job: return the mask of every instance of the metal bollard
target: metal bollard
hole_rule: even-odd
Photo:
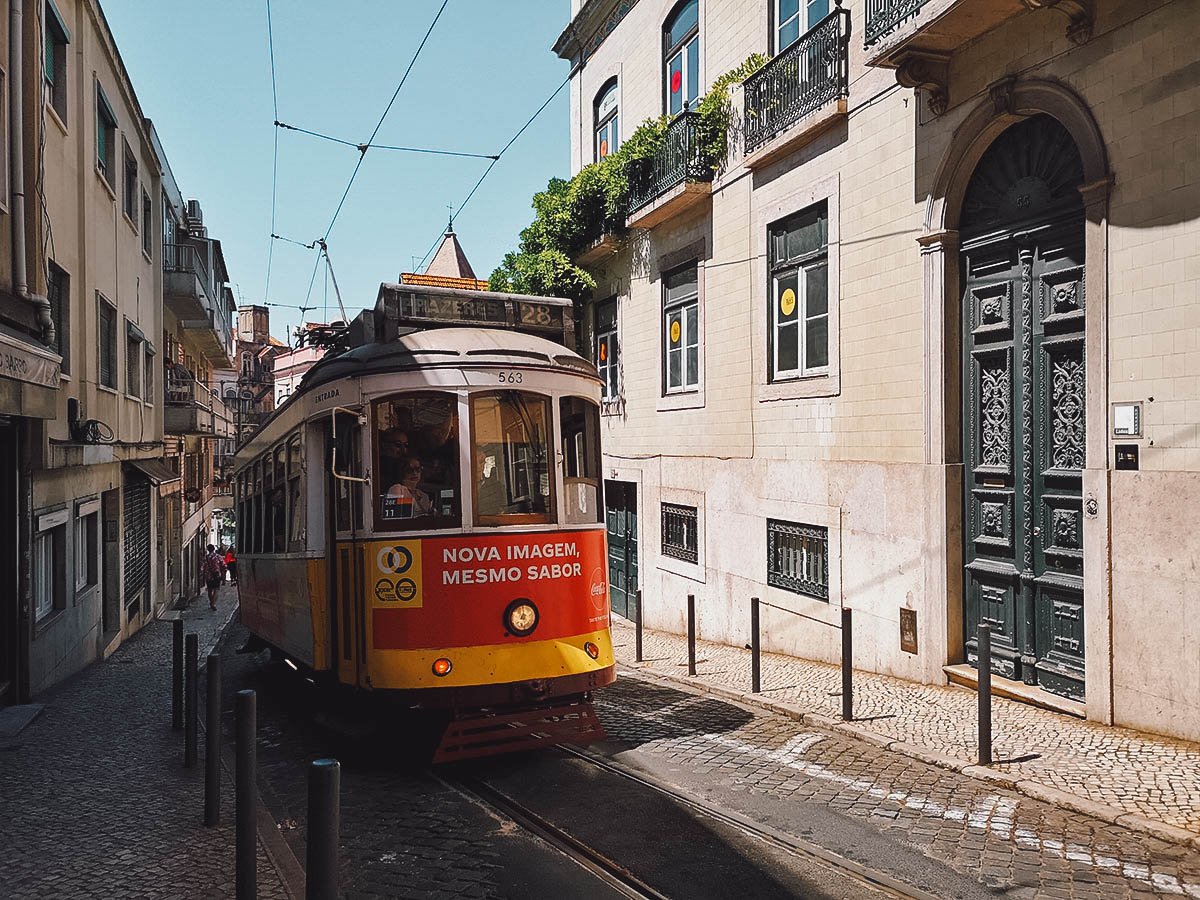
[[[198,715],[198,636],[194,633],[188,633],[185,640],[185,768],[193,768],[197,762]]]
[[[207,656],[207,691],[205,809],[205,826],[216,827],[220,825],[220,811],[221,763],[220,756],[221,734],[221,680],[220,657],[215,651]]]
[[[852,619],[852,610],[847,607],[843,607],[841,612],[842,642],[841,664],[842,684],[842,719],[846,721],[853,721],[853,683],[852,674],[853,670]]]
[[[752,693],[759,693],[761,689],[760,646],[760,602],[758,597],[751,597],[751,637],[752,669]]]
[[[339,887],[339,871],[338,851],[340,828],[340,763],[333,759],[319,759],[312,763],[309,770],[306,878],[306,900],[337,900]]]
[[[636,593],[635,626],[635,658],[637,662],[643,662],[643,622],[642,599],[642,592],[639,588]]]
[[[688,632],[687,636],[688,650],[688,672],[689,676],[696,676],[695,627],[695,599],[693,594],[687,594],[687,626]]]
[[[242,690],[237,693],[236,724],[235,814],[236,824],[235,847],[236,900],[255,900],[257,886],[256,847],[256,693],[252,690]]]
[[[992,715],[991,692],[991,643],[990,639],[991,629],[988,624],[980,624],[978,629],[978,761],[980,766],[988,766],[992,764]]]
[[[172,730],[182,730],[184,723],[183,701],[184,697],[184,666],[183,662],[184,646],[184,632],[182,619],[175,619],[172,624],[173,628],[172,683]]]

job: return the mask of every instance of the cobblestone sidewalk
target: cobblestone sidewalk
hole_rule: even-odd
[[[994,781],[1040,800],[1200,849],[1200,745],[1099,725],[1001,698],[993,698],[994,766],[983,771],[976,766],[976,693],[956,686],[924,685],[858,671],[854,675],[855,723],[841,723],[840,667],[773,654],[762,654],[760,695],[751,694],[751,662],[749,650],[698,640],[696,678],[687,677],[687,637],[648,630],[643,632],[643,667],[656,673],[797,713],[809,721],[844,731],[917,758]],[[613,635],[618,662],[636,667],[633,624],[614,615]]]
[[[172,626],[167,620],[148,625],[104,663],[91,666],[38,699],[46,706],[39,717],[0,748],[0,867],[4,880],[3,895],[12,898],[135,897],[139,898],[230,897],[235,893],[233,778],[223,772],[222,826],[213,830],[203,827],[203,735],[200,740],[200,763],[194,770],[183,769],[183,733],[170,730]],[[186,632],[197,632],[202,661],[238,608],[236,589],[226,584],[215,613],[202,597],[182,613]],[[283,880],[259,843],[258,892],[261,898],[289,898]]]

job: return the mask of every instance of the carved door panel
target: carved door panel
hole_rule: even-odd
[[[1084,461],[1085,409],[1082,223],[1076,222],[981,238],[964,246],[964,338],[965,584],[967,657],[975,663],[977,624],[987,622],[993,628],[993,671],[1077,699],[1083,699],[1083,584],[1081,476]]]

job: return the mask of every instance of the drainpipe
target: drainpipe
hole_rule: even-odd
[[[13,208],[12,237],[13,269],[13,294],[30,302],[37,308],[37,320],[45,343],[54,344],[56,336],[48,298],[29,293],[26,258],[26,230],[27,226],[25,204],[23,95],[24,85],[23,52],[23,0],[11,0],[9,40],[10,70],[9,84],[10,116],[11,195]]]

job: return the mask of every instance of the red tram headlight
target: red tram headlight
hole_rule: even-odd
[[[589,641],[584,644],[585,651],[590,658],[594,660],[598,658],[600,651],[598,646],[593,642]]]
[[[443,657],[435,660],[432,666],[433,674],[439,677],[443,677],[449,674],[453,667],[451,660]]]

